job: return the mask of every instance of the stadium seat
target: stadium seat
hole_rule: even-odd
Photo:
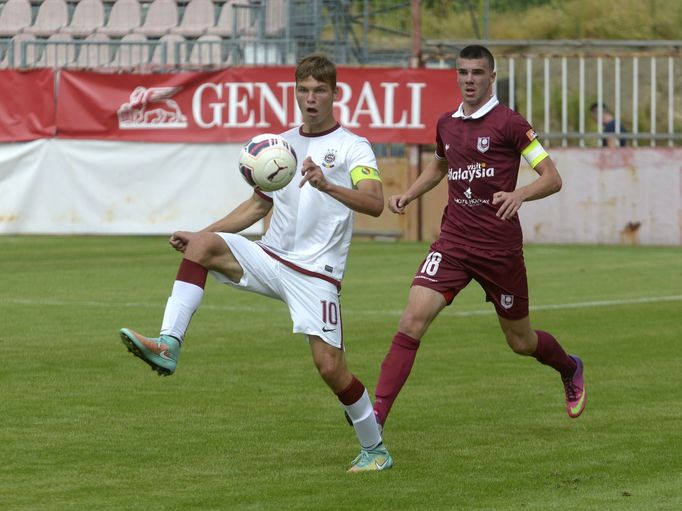
[[[31,25],[32,17],[31,5],[29,0],[6,0],[0,16],[0,37],[12,37],[27,27]]]
[[[75,46],[73,43],[73,38],[68,34],[64,34],[57,32],[48,37],[47,42],[43,47],[42,53],[34,65],[34,67],[42,67],[59,68],[75,66]]]
[[[32,25],[24,29],[23,33],[33,34],[38,37],[48,37],[56,33],[68,24],[68,7],[65,0],[45,0],[40,4],[35,21]]]
[[[97,32],[104,34],[110,37],[120,38],[129,33],[133,30],[140,27],[141,23],[141,9],[138,0],[116,0],[111,9],[108,20],[106,25],[97,29]]]
[[[104,8],[102,0],[81,0],[76,4],[71,21],[67,26],[60,29],[60,32],[68,34],[74,37],[86,37],[94,32],[104,24]]]
[[[11,40],[7,40],[0,42],[0,69],[5,69],[13,67],[12,54],[12,44]]]
[[[148,64],[150,59],[150,45],[147,44],[148,40],[145,35],[132,33],[124,36],[117,45],[110,66],[129,69]]]
[[[111,43],[110,39],[106,34],[95,33],[86,37],[80,44],[77,60],[75,65],[80,68],[93,68],[106,67],[110,65],[111,55]]]
[[[25,44],[25,52],[22,48],[22,43],[33,43],[38,39],[32,34],[28,34],[20,33],[12,37],[12,42],[14,55],[13,64],[14,68],[29,67],[33,67],[39,54],[37,46],[34,44]]]
[[[256,4],[248,4],[243,0],[227,0],[222,6],[217,22],[213,27],[209,27],[206,31],[207,34],[218,35],[225,38],[247,36],[253,36],[257,33],[255,25],[252,21],[256,18],[252,11],[253,7],[246,8],[237,6],[251,6]],[[236,16],[236,23],[233,21]],[[236,33],[234,33],[235,29],[236,24]]]
[[[154,48],[150,61],[154,66],[167,67],[173,67],[184,64],[187,58],[187,47],[185,38],[178,34],[166,34],[160,38],[160,42],[164,44],[166,49],[166,54],[165,61],[162,52],[162,46],[160,45]]]
[[[284,37],[286,25],[288,20],[286,9],[286,4],[284,0],[269,0],[266,2],[265,17],[265,36],[273,38],[280,38]]]
[[[197,38],[193,46],[188,59],[188,63],[192,66],[209,67],[216,67],[224,64],[222,54],[223,39],[217,35],[204,35]]]
[[[153,0],[148,9],[143,25],[133,30],[133,33],[143,34],[149,38],[158,38],[168,33],[170,29],[178,25],[178,8],[175,0]]]
[[[215,8],[213,0],[191,0],[185,8],[184,14],[181,23],[176,27],[170,29],[170,33],[182,35],[187,38],[197,38],[205,33],[207,29],[214,26],[216,21],[215,14]]]

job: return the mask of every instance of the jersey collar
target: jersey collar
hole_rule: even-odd
[[[302,124],[299,128],[299,135],[303,137],[310,137],[308,138],[320,137],[328,134],[331,133],[341,127],[339,123],[337,122],[334,126],[329,129],[322,132],[316,133],[305,133],[303,132],[303,128]]]
[[[489,101],[472,114],[467,116],[463,112],[463,103],[461,103],[458,109],[452,116],[454,118],[460,118],[464,120],[475,119],[481,118],[492,110],[496,106],[499,104],[499,101],[494,94],[489,100]]]

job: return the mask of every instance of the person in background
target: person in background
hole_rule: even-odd
[[[602,106],[602,133],[625,133],[626,131],[625,125],[621,122],[619,124],[620,129],[616,131],[617,124],[614,116],[604,103]],[[622,147],[626,146],[626,139],[610,136],[602,139],[602,147]],[[599,103],[593,103],[590,107],[591,114],[595,122],[599,122]]]

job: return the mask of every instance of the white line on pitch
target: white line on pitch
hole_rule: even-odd
[[[626,305],[682,301],[682,295],[674,295],[670,296],[646,297],[637,298],[604,300],[558,304],[535,305],[529,308],[533,311],[558,310]],[[163,303],[126,302],[122,303],[91,301],[69,301],[44,299],[40,300],[26,299],[0,299],[0,303],[33,306],[66,306],[89,307],[153,308],[162,309]],[[271,308],[226,305],[226,306],[206,304],[201,307],[203,309],[242,312],[268,312]],[[464,317],[496,314],[492,304],[489,308],[469,311],[458,311],[451,309],[445,309],[440,315]],[[382,315],[397,316],[402,315],[402,310],[369,310],[365,309],[357,310],[344,307],[344,311],[348,314],[378,316]]]

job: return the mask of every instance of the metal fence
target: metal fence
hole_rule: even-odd
[[[496,92],[502,101],[521,113],[531,122],[542,138],[563,146],[600,146],[605,138],[602,122],[608,109],[614,117],[616,138],[625,140],[628,146],[679,146],[682,142],[682,95],[679,90],[682,77],[682,41],[615,41],[569,40],[564,41],[427,41],[425,47],[430,53],[425,64],[437,67],[453,67],[458,50],[469,43],[486,44],[496,55],[497,82]],[[593,115],[590,107],[597,104]]]

